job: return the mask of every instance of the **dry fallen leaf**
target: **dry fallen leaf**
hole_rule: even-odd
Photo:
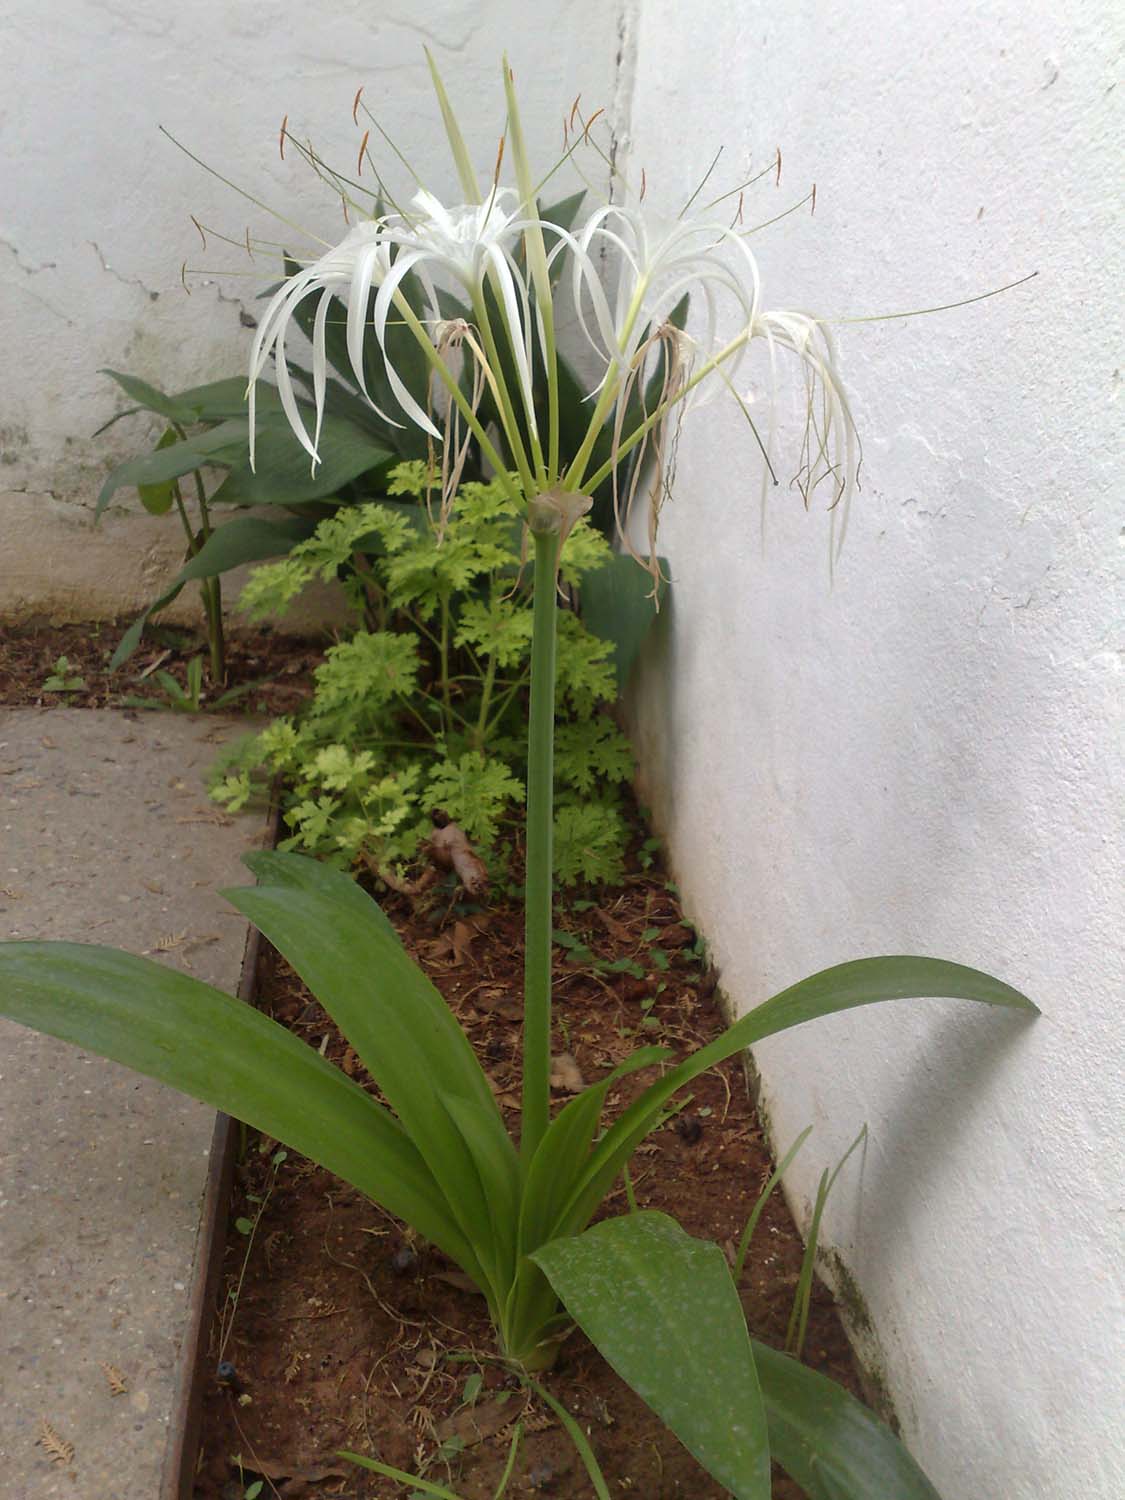
[[[593,914],[602,922],[609,934],[619,942],[625,944],[632,944],[634,940],[633,935],[627,927],[602,908],[597,908]]]
[[[126,1394],[128,1390],[128,1386],[126,1378],[122,1371],[112,1364],[102,1361],[98,1363],[109,1385],[111,1396]]]
[[[580,1093],[585,1087],[585,1081],[575,1058],[568,1051],[552,1056],[551,1064],[550,1083],[551,1088],[568,1093]]]
[[[63,1439],[45,1418],[41,1418],[38,1436],[35,1441],[37,1445],[42,1446],[50,1461],[54,1463],[71,1463],[75,1454],[74,1445]]]
[[[489,1401],[464,1407],[453,1415],[437,1425],[437,1438],[443,1442],[451,1438],[460,1438],[466,1447],[474,1446],[510,1426],[520,1413],[520,1403],[510,1399],[510,1392]]]

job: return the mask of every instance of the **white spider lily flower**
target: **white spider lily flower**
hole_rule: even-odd
[[[402,283],[412,273],[421,289],[420,323],[434,332],[431,341],[436,348],[445,319],[439,300],[438,282],[449,283],[467,293],[475,311],[481,309],[485,284],[491,284],[498,296],[529,422],[534,422],[530,343],[532,323],[528,285],[514,252],[529,221],[518,217],[518,200],[511,190],[496,190],[486,203],[448,207],[424,189],[414,195],[411,214],[390,213],[357,225],[338,245],[288,280],[269,302],[252,345],[249,373],[251,463],[254,451],[255,385],[272,353],[276,354],[278,393],[294,434],[316,464],[319,460],[319,436],[323,418],[327,365],[325,333],[330,300],[334,294],[347,303],[346,344],[356,383],[378,414],[394,426],[403,425],[376,406],[367,387],[363,355],[368,326],[372,328],[384,358],[387,382],[405,418],[440,442],[441,431],[402,380],[387,353],[387,328],[393,308],[400,307]],[[316,427],[310,438],[296,402],[285,357],[285,341],[289,321],[304,298],[319,293],[312,335]],[[368,312],[372,290],[375,295],[369,326]]]
[[[739,234],[726,224],[680,218],[659,226],[649,223],[639,205],[608,204],[593,214],[573,240],[572,282],[579,321],[593,349],[605,361],[627,370],[654,329],[663,327],[684,295],[703,304],[706,330],[693,340],[704,361],[719,353],[718,330],[724,302],[740,326],[752,326],[760,305],[760,279],[756,261]],[[617,284],[613,310],[602,287],[598,263],[605,258],[615,265]],[[593,313],[593,328],[585,313],[587,302]]]
[[[648,410],[636,432],[623,423],[623,409],[637,390],[644,392],[653,373],[660,378],[655,412],[674,415],[675,430],[684,412],[725,388],[735,397],[764,455],[763,500],[769,480],[777,481],[773,457],[780,383],[778,352],[784,350],[798,359],[805,386],[804,440],[794,482],[807,502],[814,488],[828,481],[834,490],[832,505],[842,501],[841,521],[857,477],[859,447],[852,416],[838,371],[834,343],[824,323],[802,312],[763,310],[759,267],[741,232],[726,224],[682,217],[663,225],[650,224],[639,205],[613,204],[600,208],[565,245],[572,255],[572,288],[581,327],[604,366],[595,421],[613,419],[614,502],[620,530],[625,534],[640,464],[633,464],[633,482],[624,498],[616,492],[616,463],[634,447],[650,445],[658,475],[652,521],[659,510],[660,474],[667,466],[658,423]],[[766,432],[761,434],[734,383],[755,342],[765,345],[769,372]],[[690,336],[672,326],[671,316],[686,295],[696,315]],[[601,261],[609,261],[617,277],[612,303],[602,283]],[[611,470],[605,465],[585,481],[594,486]]]
[[[298,441],[316,464],[323,416],[327,371],[325,340],[327,316],[332,295],[346,295],[354,283],[357,271],[378,265],[380,277],[389,269],[390,256],[381,241],[378,221],[366,221],[352,228],[340,244],[287,280],[272,297],[258,325],[250,353],[248,390],[251,468],[255,457],[256,385],[272,352],[276,354],[277,391],[285,414]],[[320,293],[313,325],[313,372],[316,425],[314,436],[310,439],[295,397],[285,355],[285,341],[289,323],[301,302],[313,293]],[[383,420],[393,420],[380,410]],[[362,359],[358,373],[362,380]]]
[[[517,195],[510,189],[495,189],[484,203],[446,207],[430,192],[419,190],[412,200],[413,214],[409,217],[392,213],[379,220],[381,242],[397,247],[394,265],[378,289],[372,322],[381,348],[385,348],[385,326],[394,297],[403,278],[412,270],[418,275],[432,320],[442,320],[434,276],[442,272],[468,294],[475,313],[479,313],[485,284],[490,281],[502,305],[507,328],[507,342],[516,365],[528,421],[534,422],[530,347],[532,320],[527,279],[513,252],[532,221],[520,216]],[[418,416],[403,405],[416,422]]]

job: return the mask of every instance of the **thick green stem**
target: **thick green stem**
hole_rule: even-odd
[[[553,766],[556,657],[556,569],[560,540],[558,532],[532,531],[535,552],[532,655],[528,750],[523,1081],[521,1156],[526,1167],[542,1138],[549,1120],[553,826]]]
[[[201,596],[205,614],[209,651],[211,683],[218,685],[225,681],[225,642],[223,628],[221,586],[218,577],[200,580]],[[173,483],[173,495],[186,539],[189,556],[194,557],[201,548],[186,510],[179,484]],[[210,520],[201,476],[198,471],[194,472],[201,517],[201,532],[205,542],[211,533]],[[182,440],[186,436],[181,428],[175,427]]]

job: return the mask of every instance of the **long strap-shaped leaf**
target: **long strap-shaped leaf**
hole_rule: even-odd
[[[617,1080],[635,1070],[661,1062],[671,1054],[664,1047],[643,1047],[601,1079],[570,1100],[550,1123],[527,1169],[519,1209],[519,1255],[515,1277],[504,1312],[504,1331],[513,1349],[523,1353],[528,1333],[538,1332],[549,1320],[557,1298],[539,1268],[527,1257],[553,1236],[556,1223],[586,1168],[589,1151],[608,1091]]]
[[[753,1350],[767,1418],[771,1455],[804,1490],[809,1500],[941,1500],[936,1490],[892,1430],[838,1384],[786,1355],[753,1340]]]
[[[671,1070],[630,1105],[594,1151],[583,1182],[569,1205],[558,1232],[574,1233],[585,1224],[640,1141],[648,1134],[666,1103],[677,1090],[719,1062],[769,1036],[814,1019],[853,1008],[889,1000],[934,997],[960,998],[1037,1014],[1039,1009],[1017,990],[991,975],[953,962],[920,956],[883,956],[847,962],[822,971],[782,991],[747,1014],[716,1039]]]
[[[215,988],[149,960],[104,947],[65,943],[20,942],[0,944],[0,1015],[128,1066],[251,1124],[327,1167],[443,1249],[477,1280],[482,1275],[476,1257],[452,1221],[428,1167],[398,1122],[352,1081],[280,1025]]]
[[[522,1197],[519,1228],[520,1250],[525,1256],[553,1237],[558,1220],[586,1168],[589,1151],[609,1089],[622,1077],[640,1069],[663,1061],[672,1055],[668,1049],[656,1045],[639,1049],[602,1079],[584,1089],[567,1103],[551,1122],[528,1167]]]
[[[770,1500],[770,1458],[765,1415],[745,1319],[724,1255],[717,1245],[690,1237],[666,1214],[646,1211],[602,1222],[577,1237],[553,1241],[533,1254],[569,1312],[615,1370],[658,1414],[699,1461],[738,1500]]]
[[[490,1275],[497,1302],[506,1293],[511,1277],[515,1224],[502,1206],[514,1205],[518,1189],[518,1159],[485,1076],[467,1038],[438,991],[408,955],[381,910],[347,875],[298,854],[251,855],[246,861],[264,883],[223,892],[261,930],[295,968],[339,1026],[379,1086],[442,1189],[447,1203]]]

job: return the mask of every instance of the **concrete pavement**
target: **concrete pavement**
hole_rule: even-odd
[[[214,1118],[213,1112],[135,1074],[7,1022],[0,1022],[0,1487],[6,1500],[148,1500],[157,1495]],[[240,727],[210,716],[60,709],[11,710],[0,716],[0,937],[90,941],[145,952],[233,993],[238,984],[248,925],[214,895],[218,887],[250,880],[238,857],[266,834],[255,818],[226,819],[206,797],[201,779],[220,742]],[[63,1457],[51,1460],[49,1433],[57,1435]]]

